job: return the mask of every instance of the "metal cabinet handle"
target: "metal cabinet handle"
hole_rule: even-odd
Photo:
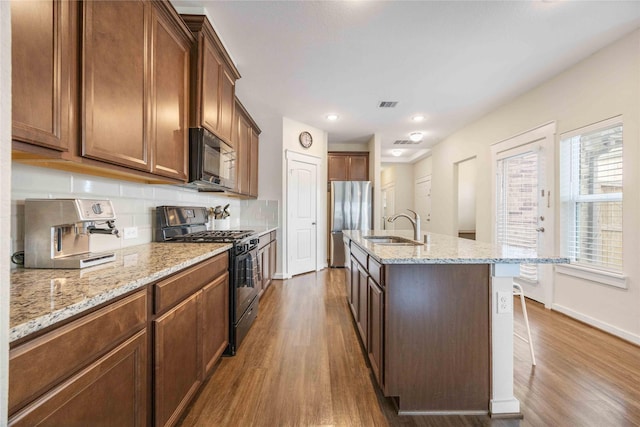
[[[539,232],[543,232],[545,231],[544,227],[540,227],[535,229],[537,230],[535,231]]]

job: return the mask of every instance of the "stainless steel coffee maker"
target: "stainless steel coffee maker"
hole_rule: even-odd
[[[118,231],[115,227],[115,215],[112,203],[108,200],[68,199],[25,199],[25,235],[24,264],[26,268],[61,268],[65,269],[82,268],[101,264],[115,260],[115,253],[90,253],[90,234],[107,234],[119,237]]]

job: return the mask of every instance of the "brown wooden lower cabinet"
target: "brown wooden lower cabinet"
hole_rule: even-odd
[[[14,426],[147,426],[151,421],[158,426],[175,425],[203,381],[211,372],[229,342],[229,293],[228,254],[224,252],[69,322],[33,339],[25,341],[10,349],[9,376],[9,425]]]
[[[153,322],[155,343],[154,348],[154,398],[155,426],[162,426],[175,424],[181,413],[195,393],[202,382],[201,352],[198,351],[200,337],[198,332],[200,324],[200,305],[201,293],[196,293],[163,315]]]
[[[11,349],[10,358],[9,424],[19,426],[45,425],[58,426],[114,425],[133,426],[142,426],[146,424],[148,395],[147,369],[148,351],[147,347],[146,318],[147,306],[146,291],[140,291],[37,338]]]
[[[146,330],[142,330],[122,344],[25,408],[9,420],[10,426],[64,426],[68,427],[101,426],[145,426],[147,421],[147,339]]]
[[[228,343],[229,335],[229,293],[228,256],[226,252],[182,271],[154,285],[156,300],[157,317],[152,321],[154,337],[153,379],[154,389],[154,426],[171,426],[176,424],[185,409],[206,377],[212,370]],[[183,292],[187,287],[191,293]]]
[[[260,236],[258,258],[260,266],[261,278],[259,297],[263,294],[270,285],[275,274],[277,257],[277,250],[276,231],[271,232]]]
[[[225,273],[206,286],[202,290],[202,329],[203,367],[205,376],[209,374],[227,346],[229,341],[229,274]]]

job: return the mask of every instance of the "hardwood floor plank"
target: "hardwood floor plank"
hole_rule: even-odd
[[[260,301],[259,315],[235,357],[223,358],[181,422],[181,426],[396,426],[400,427],[485,426],[640,426],[640,348],[527,300],[527,304],[538,365],[531,367],[528,345],[515,338],[514,359],[514,391],[521,403],[524,419],[493,419],[487,416],[398,416],[392,403],[377,389],[359,341],[346,300],[344,269],[329,269],[273,283]],[[518,300],[514,300],[516,332],[525,333]]]

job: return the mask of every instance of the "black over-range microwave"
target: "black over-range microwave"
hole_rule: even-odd
[[[190,128],[189,133],[189,160],[190,164],[189,173],[189,185],[198,188],[199,191],[225,191],[235,189],[236,165],[236,154],[232,147],[204,128]]]

